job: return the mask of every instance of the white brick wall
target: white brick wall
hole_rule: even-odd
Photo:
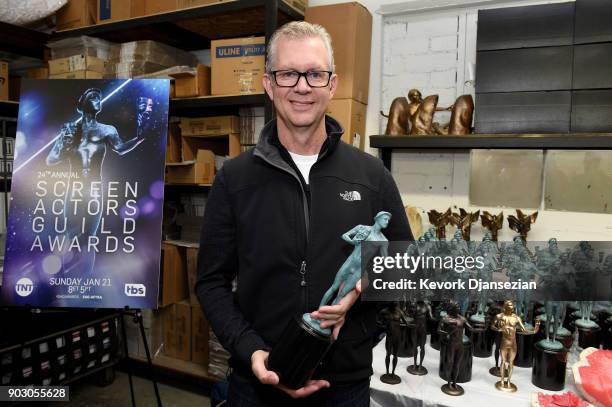
[[[447,106],[453,103],[456,96],[456,82],[458,59],[459,15],[444,15],[442,16],[412,18],[405,16],[396,16],[385,20],[383,26],[383,55],[381,101],[382,108],[387,112],[393,99],[399,96],[405,96],[411,88],[416,88],[422,91],[423,95],[436,94],[440,96],[439,102],[440,106]],[[445,113],[437,113],[436,120],[442,122],[448,120],[449,115]],[[386,125],[384,118],[381,123],[381,132]]]

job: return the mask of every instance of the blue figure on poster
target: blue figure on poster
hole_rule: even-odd
[[[65,123],[62,128],[60,134],[46,158],[46,165],[51,166],[67,162],[70,182],[66,183],[64,202],[64,218],[63,228],[71,248],[78,247],[78,252],[63,254],[63,272],[68,273],[75,268],[86,274],[93,270],[96,252],[99,244],[98,231],[103,213],[118,210],[110,205],[105,206],[105,190],[102,186],[102,167],[108,147],[121,156],[128,154],[144,141],[147,125],[153,109],[153,100],[149,98],[139,97],[136,136],[124,142],[115,127],[98,121],[97,117],[102,109],[102,91],[96,88],[89,88],[80,97],[77,104],[77,111],[81,116],[75,121]],[[130,187],[126,183],[126,193],[130,193],[137,198],[137,185]]]

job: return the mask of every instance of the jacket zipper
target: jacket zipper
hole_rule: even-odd
[[[302,194],[303,208],[305,224],[306,238],[305,257],[308,258],[308,249],[310,237],[310,229],[311,217],[309,211],[306,193],[305,194],[304,186],[297,174],[277,164],[270,160],[257,150],[255,150],[254,155],[259,157],[272,166],[292,175],[297,181],[300,187]],[[304,312],[308,312],[307,280],[306,259],[303,259],[300,265],[299,273],[301,277],[300,283],[302,295],[302,308]],[[328,154],[326,148],[319,156],[317,160],[313,165],[313,166]],[[311,202],[312,200],[312,184],[310,190]]]
[[[254,154],[262,159],[269,164],[289,174],[294,177],[300,186],[301,193],[302,193],[303,208],[306,236],[306,245],[304,255],[307,256],[307,250],[310,237],[310,217],[306,193],[305,192],[304,187],[298,175],[277,164],[270,160],[262,154],[255,150]],[[307,298],[306,261],[304,258],[300,265],[299,273],[301,277],[300,285],[301,287],[301,307],[304,312],[309,312],[308,309]]]
[[[306,275],[306,260],[303,260],[301,264],[300,270],[301,280],[301,284],[300,282],[301,287],[305,287],[307,286]]]

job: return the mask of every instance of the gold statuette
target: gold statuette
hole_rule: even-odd
[[[540,324],[540,320],[536,320],[536,325],[533,331],[526,330],[520,317],[515,312],[514,302],[507,299],[504,303],[504,309],[502,313],[497,314],[492,323],[492,329],[500,331],[502,336],[500,345],[501,367],[500,371],[501,379],[494,385],[498,390],[508,392],[513,392],[517,391],[517,387],[511,381],[514,362],[517,352],[516,334],[517,328],[521,331],[528,334],[534,334],[538,332]]]

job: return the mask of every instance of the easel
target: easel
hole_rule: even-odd
[[[134,321],[138,324],[140,333],[144,346],[148,365],[150,373],[150,379],[153,383],[156,398],[158,407],[162,407],[162,403],[156,379],[154,373],[154,368],[148,343],[146,337],[143,322],[142,313],[140,309],[130,309],[127,305],[124,309],[120,310],[121,319],[120,320],[124,350],[127,361],[126,366],[128,375],[131,399],[133,407],[136,407],[135,395],[134,392],[131,361],[129,359],[126,331],[124,317],[125,315],[132,317]]]

